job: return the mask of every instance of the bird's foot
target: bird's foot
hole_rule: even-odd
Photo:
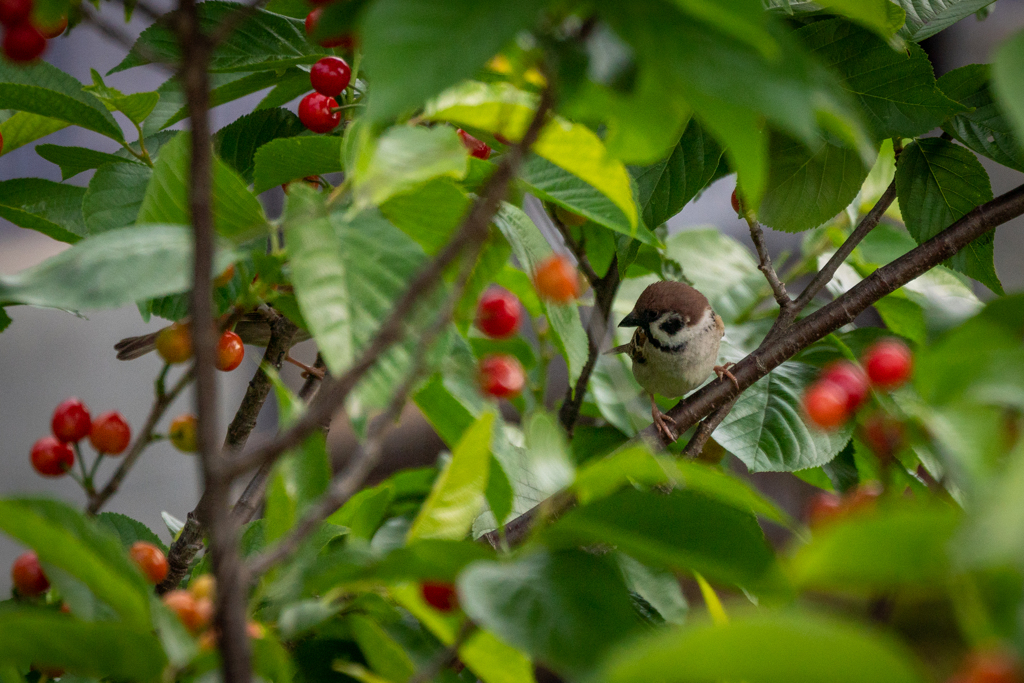
[[[669,424],[674,425],[676,424],[675,420],[661,411],[655,402],[653,396],[651,397],[652,411],[652,418],[655,427],[666,443],[672,443],[678,438]]]
[[[285,360],[300,368],[303,371],[301,376],[305,379],[311,375],[316,377],[321,380],[323,380],[325,375],[325,370],[320,368],[315,368],[293,358],[290,354],[286,356]]]
[[[736,377],[730,372],[729,368],[736,364],[732,362],[728,362],[720,366],[714,366],[713,370],[719,379],[726,377],[730,379],[738,391],[740,390],[740,386]]]

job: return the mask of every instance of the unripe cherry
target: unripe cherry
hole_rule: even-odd
[[[60,17],[58,21],[50,25],[44,25],[36,24],[36,28],[45,39],[53,39],[62,35],[67,28],[68,24],[68,20],[66,15]]]
[[[525,384],[525,375],[522,365],[514,356],[501,354],[488,356],[480,361],[478,377],[481,389],[484,393],[497,398],[510,398],[519,394]]]
[[[341,113],[330,111],[339,106],[333,97],[328,97],[314,91],[305,96],[300,102],[298,110],[299,119],[308,129],[316,133],[327,133],[333,130],[341,121]]]
[[[463,145],[469,150],[470,156],[483,160],[489,159],[492,151],[491,147],[484,142],[476,138],[460,128],[457,130],[457,134]]]
[[[310,77],[311,84],[318,93],[330,97],[337,97],[350,85],[351,69],[346,61],[336,56],[330,56],[319,59],[311,68]]]
[[[244,358],[244,345],[239,335],[229,330],[222,333],[217,345],[216,366],[218,370],[227,372],[233,370],[238,367]]]
[[[198,600],[202,599],[215,600],[216,580],[212,574],[203,574],[190,581],[188,588],[189,592]]]
[[[867,398],[869,391],[868,378],[864,371],[856,364],[846,360],[840,360],[827,365],[820,376],[820,380],[834,383],[841,387],[847,394],[847,411],[852,414],[862,405]]]
[[[459,605],[457,593],[454,587],[451,583],[443,582],[436,582],[428,581],[421,584],[421,594],[425,602],[437,610],[443,612],[449,612],[457,609]]]
[[[190,359],[193,353],[190,326],[185,323],[177,322],[160,330],[156,338],[156,350],[166,363],[173,364],[182,363]]]
[[[521,305],[517,297],[503,288],[497,287],[492,287],[481,296],[478,302],[475,322],[478,328],[488,336],[494,338],[506,338],[512,336],[518,328],[522,317],[522,310]]]
[[[193,453],[198,451],[197,430],[197,419],[195,415],[189,414],[183,414],[174,419],[169,428],[168,437],[175,448],[182,452]]]
[[[30,550],[20,555],[12,565],[11,572],[12,582],[18,593],[27,597],[34,597],[47,591],[50,585],[49,581],[42,569],[35,551]]]
[[[74,466],[75,458],[73,450],[66,444],[52,436],[46,436],[39,439],[32,447],[30,456],[33,468],[42,476],[57,477],[65,474]]]
[[[912,353],[906,345],[898,340],[890,338],[878,341],[866,350],[862,360],[868,377],[873,385],[885,390],[889,390],[897,388],[903,384],[910,378],[913,367],[913,358]]]
[[[176,589],[168,592],[163,596],[162,601],[178,618],[190,632],[197,633],[209,624],[212,613],[212,604],[208,599],[198,600],[187,590]]]
[[[838,429],[845,422],[849,415],[847,408],[848,398],[844,389],[838,385],[831,382],[819,380],[806,389],[802,399],[803,410],[808,419],[815,425],[824,430]]]
[[[131,431],[126,419],[118,412],[110,411],[99,416],[93,421],[89,439],[94,448],[100,453],[113,456],[118,455],[125,451],[130,443]]]
[[[544,299],[558,303],[567,303],[576,299],[580,293],[579,273],[567,257],[555,254],[542,261],[537,267],[533,275],[533,280],[536,291]]]
[[[166,578],[169,568],[167,559],[162,550],[153,544],[143,541],[135,541],[128,552],[132,561],[138,566],[149,582],[155,585],[160,583]]]
[[[92,423],[88,408],[77,398],[71,397],[59,404],[54,411],[51,422],[52,433],[60,440],[66,443],[76,442],[89,435]]]

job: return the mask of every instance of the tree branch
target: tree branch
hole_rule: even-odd
[[[714,430],[719,426],[731,410],[739,396],[737,396],[725,403],[701,421],[695,433],[683,450],[683,455],[690,458],[695,458],[700,454]]]
[[[237,458],[229,463],[226,474],[237,475],[275,459],[287,450],[296,446],[334,413],[355,386],[389,348],[403,338],[406,320],[420,299],[437,285],[446,269],[466,248],[475,247],[486,239],[490,222],[500,205],[528,149],[537,138],[553,105],[553,94],[549,88],[543,91],[536,113],[521,141],[511,147],[490,177],[480,197],[474,204],[459,230],[449,243],[411,282],[375,335],[366,346],[358,360],[341,376],[324,384],[309,411],[289,429],[272,442],[243,457]]]
[[[752,240],[759,258],[758,269],[763,273],[780,308],[780,315],[794,305],[787,292],[785,285],[779,278],[772,264],[770,256],[764,237],[762,227],[750,213],[744,213],[744,218],[748,224]]]

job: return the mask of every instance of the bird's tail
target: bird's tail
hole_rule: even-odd
[[[156,339],[158,332],[145,335],[125,338],[118,342],[114,347],[118,360],[131,360],[142,356],[156,349]]]
[[[603,352],[603,355],[608,355],[622,353],[628,353],[630,349],[631,343],[627,343],[613,348]]]

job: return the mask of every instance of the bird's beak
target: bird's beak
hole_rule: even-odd
[[[636,315],[635,311],[631,311],[618,325],[618,327],[635,327],[640,326],[641,322],[640,318]]]

